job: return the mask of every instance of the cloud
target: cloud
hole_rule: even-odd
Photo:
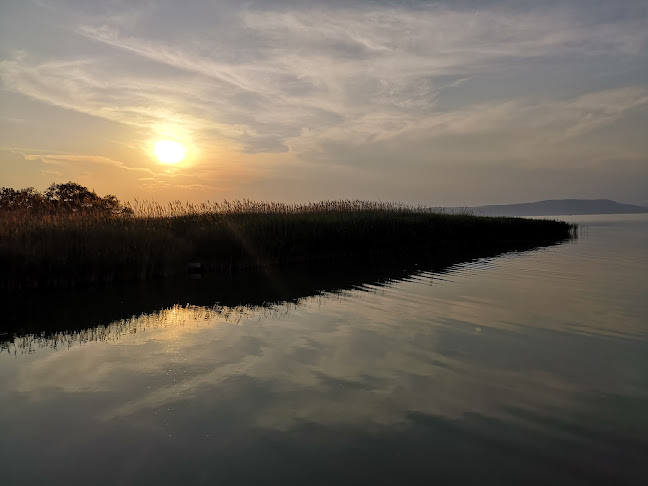
[[[566,104],[563,108],[562,113],[559,112],[569,124],[563,136],[557,139],[561,140],[578,136],[611,124],[618,120],[628,111],[648,104],[648,88],[640,86],[630,87],[586,94]]]
[[[126,170],[153,173],[152,169],[142,168],[133,168],[125,166],[123,163],[106,157],[100,156],[61,154],[48,154],[36,155],[32,154],[30,155],[25,155],[25,160],[42,160],[45,164],[58,165],[64,165],[68,163],[72,163],[98,165],[110,166]]]
[[[595,153],[646,152],[645,140],[636,133],[646,117],[645,55],[648,39],[641,2],[629,2],[615,9],[573,1],[521,7],[498,1],[441,3],[415,2],[250,2],[195,2],[191,12],[166,0],[136,7],[64,1],[51,11],[58,29],[46,28],[47,42],[19,32],[0,54],[0,98],[11,100],[26,97],[33,101],[28,114],[19,103],[0,120],[1,144],[21,131],[16,119],[45,120],[43,102],[69,111],[60,127],[82,127],[80,140],[62,146],[61,137],[46,130],[61,110],[48,107],[49,117],[34,137],[31,153],[100,155],[132,167],[151,168],[159,184],[205,184],[220,193],[236,186],[244,192],[290,199],[296,192],[283,186],[272,194],[260,188],[263,181],[305,181],[316,173],[320,180],[335,180],[341,171],[350,176],[349,190],[373,183],[378,196],[394,183],[394,172],[406,174],[413,185],[429,177],[430,165],[446,163],[443,177],[456,178],[458,169],[479,163],[507,166],[588,166]],[[194,179],[181,171],[165,174],[150,164],[148,147],[154,139],[176,137],[195,149]],[[110,148],[94,148],[106,141],[88,137],[107,129],[78,113],[93,117],[112,129]],[[33,21],[44,14],[31,5]],[[323,197],[338,191],[329,186]],[[25,146],[26,135],[15,145]]]
[[[188,80],[177,81],[185,87],[179,92],[176,86],[161,83],[157,80],[141,76],[116,76],[110,72],[111,66],[97,60],[83,59],[64,61],[53,61],[31,64],[26,56],[18,55],[13,59],[0,62],[0,75],[6,86],[20,93],[54,105],[91,115],[139,127],[149,128],[159,124],[171,124],[177,127],[193,130],[207,126],[213,128],[212,123],[195,115],[185,116],[183,106],[193,101],[189,98],[180,95],[190,93],[192,83]]]
[[[353,148],[379,142],[399,144],[405,141],[429,142],[433,146],[438,139],[462,137],[467,141],[488,135],[491,146],[491,156],[498,154],[498,143],[506,151],[522,145],[530,149],[536,149],[548,143],[554,144],[563,143],[614,123],[631,110],[648,105],[648,88],[634,86],[597,92],[562,100],[543,100],[539,102],[532,102],[522,99],[481,103],[465,106],[454,110],[433,112],[423,117],[416,117],[406,113],[396,114],[372,113],[346,121],[321,132],[312,143],[321,145],[342,144]],[[483,158],[483,151],[477,146],[476,156]],[[300,140],[295,140],[290,143],[298,144]]]
[[[251,9],[227,12],[227,18],[233,25],[220,25],[217,33],[197,31],[188,39],[163,40],[149,25],[150,35],[141,29],[143,21],[124,23],[117,11],[99,21],[71,27],[80,36],[120,52],[125,56],[106,55],[97,59],[89,57],[38,62],[23,53],[0,63],[0,75],[8,88],[46,102],[139,127],[173,126],[196,136],[208,132],[240,144],[241,150],[252,153],[284,151],[300,145],[294,141],[306,128],[312,133],[346,132],[364,142],[413,131],[411,127],[424,126],[447,132],[485,131],[484,123],[505,114],[513,104],[482,102],[473,107],[488,112],[478,117],[470,107],[446,112],[438,110],[438,100],[472,76],[513,68],[515,62],[539,58],[592,56],[604,53],[632,55],[645,45],[647,36],[634,19],[594,24],[563,8],[522,12],[494,9],[478,11],[454,10],[438,5],[411,9],[379,6],[369,9],[351,7]],[[585,123],[567,135],[572,136],[589,129]]]

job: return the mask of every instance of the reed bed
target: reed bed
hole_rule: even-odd
[[[174,202],[162,205],[150,200],[126,205],[131,209],[122,214],[87,213],[45,214],[24,210],[0,211],[0,287],[8,288],[66,286],[159,278],[186,273],[188,263],[197,261],[205,272],[340,257],[366,258],[388,254],[404,254],[508,245],[514,250],[516,242],[546,243],[567,238],[574,232],[574,226],[564,222],[515,218],[495,218],[450,214],[420,206],[411,206],[395,203],[347,200],[297,204],[240,200],[196,205]]]

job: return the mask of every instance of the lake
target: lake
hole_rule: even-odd
[[[581,225],[578,238],[558,245],[437,266],[428,262],[391,263],[354,268],[327,264],[304,269],[266,270],[262,279],[246,273],[222,280],[191,280],[104,289],[51,292],[6,298],[0,362],[0,483],[4,485],[155,484],[648,484],[648,214],[564,217]]]

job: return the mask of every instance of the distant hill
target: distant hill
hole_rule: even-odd
[[[564,199],[562,200],[545,200],[536,202],[505,205],[489,205],[470,208],[476,215],[495,216],[540,216],[563,215],[606,214],[648,213],[648,208],[635,205],[625,204],[606,199],[596,199],[592,200],[576,199]]]

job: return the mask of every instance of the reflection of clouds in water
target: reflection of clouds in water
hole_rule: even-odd
[[[532,407],[538,403],[566,406],[569,402],[568,386],[551,375],[534,372],[475,367],[469,356],[439,348],[439,342],[447,342],[443,335],[453,332],[461,342],[461,333],[468,332],[480,339],[474,325],[455,321],[453,331],[424,299],[418,300],[418,313],[412,313],[412,300],[398,300],[402,290],[398,285],[382,289],[380,295],[355,290],[344,296],[334,295],[305,299],[301,306],[280,306],[276,309],[246,309],[224,313],[202,308],[173,308],[152,316],[144,316],[120,323],[103,334],[112,345],[73,346],[68,352],[51,353],[22,370],[17,391],[37,395],[42,388],[55,387],[64,393],[95,392],[126,393],[126,399],[97,413],[105,419],[137,417],[190,401],[211,400],[217,409],[220,401],[242,399],[223,390],[237,389],[241,395],[253,395],[253,403],[240,404],[250,408],[248,420],[262,427],[284,430],[302,421],[324,424],[391,425],[407,421],[408,414],[414,411],[456,418],[467,412],[496,415],[502,403]],[[280,313],[280,319],[271,319],[273,313]]]
[[[513,255],[484,262],[489,271],[481,271],[481,262],[460,267],[440,279],[424,274],[380,287],[366,286],[339,294],[324,294],[273,307],[241,308],[177,307],[78,334],[68,351],[29,355],[33,360],[19,372],[16,390],[34,398],[46,387],[64,393],[102,392],[116,394],[97,414],[107,420],[128,420],[141,425],[158,411],[204,404],[212,414],[233,414],[247,426],[286,430],[305,422],[327,425],[346,424],[366,427],[405,424],[414,412],[456,419],[471,413],[511,420],[511,409],[535,411],[551,409],[560,414],[579,414],[585,397],[603,393],[631,396],[641,388],[645,358],[641,340],[634,338],[641,307],[620,309],[601,299],[584,304],[585,296],[602,293],[601,280],[586,278],[610,267],[602,260],[597,267],[573,257],[583,250],[577,245],[568,245],[524,255]],[[561,272],[566,256],[574,263]],[[612,313],[621,325],[609,320]]]

